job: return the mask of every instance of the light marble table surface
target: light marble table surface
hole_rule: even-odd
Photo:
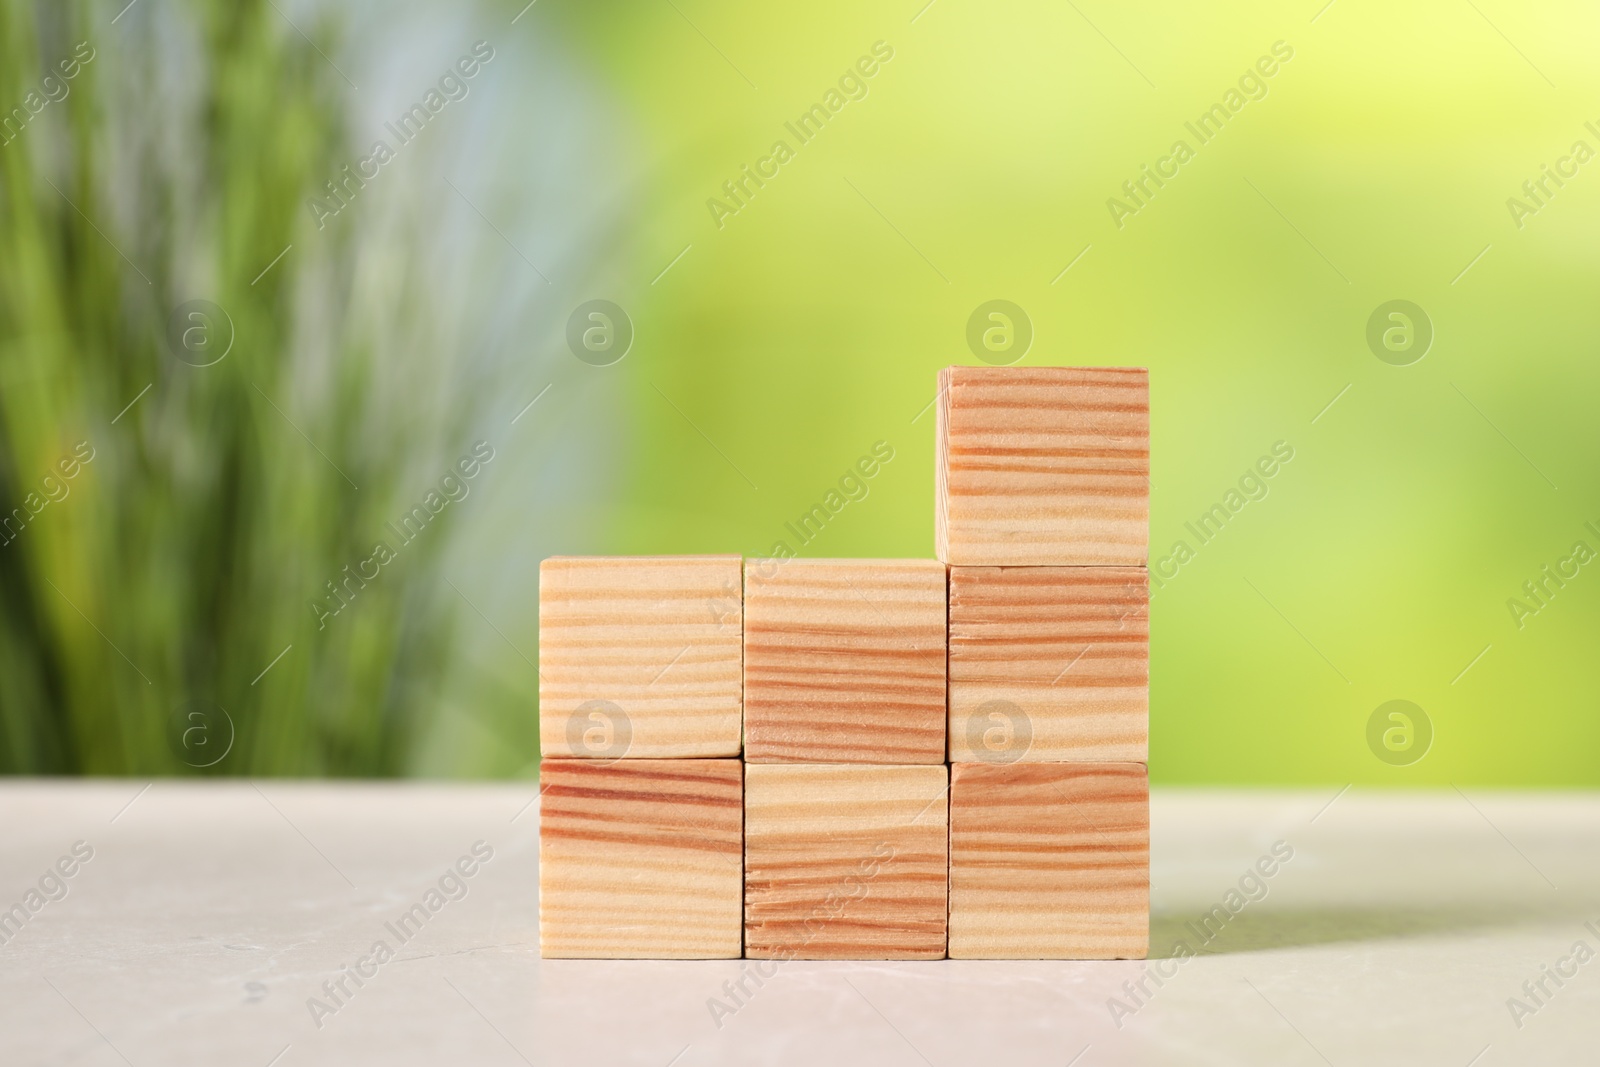
[[[907,1065],[1316,1064],[1494,1065],[1600,1063],[1600,964],[1573,946],[1600,951],[1600,794],[1420,793],[1157,790],[1153,798],[1151,962],[788,963],[729,997],[745,963],[540,961],[537,952],[537,808],[533,784],[460,785],[10,780],[0,785],[0,910],[0,937],[0,1064],[283,1066],[318,1064],[636,1064],[645,1067],[751,1064]],[[1258,881],[1248,874],[1275,847],[1293,854]],[[393,927],[414,904],[432,904],[426,921]],[[371,955],[378,940],[395,948],[388,961]],[[358,987],[345,967],[367,973]]]

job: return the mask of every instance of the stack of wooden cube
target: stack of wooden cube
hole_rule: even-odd
[[[547,957],[869,959],[1144,957],[1148,940],[1148,590],[1148,379],[1142,368],[949,368],[940,376],[935,560],[742,560],[738,557],[550,558],[541,567],[541,953]]]

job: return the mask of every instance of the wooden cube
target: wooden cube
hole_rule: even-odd
[[[541,763],[540,812],[540,952],[545,958],[670,959],[734,959],[741,955],[742,852],[742,766],[739,760],[620,760],[553,759]]]
[[[551,557],[540,567],[540,738],[542,754],[549,757],[620,758],[728,757],[740,754],[741,711],[742,576],[739,556],[677,557]]]
[[[1147,956],[1149,920],[1149,818],[1147,770],[1142,764],[975,763],[954,765],[951,770],[949,956],[954,959],[1138,959]]]
[[[948,777],[945,766],[750,765],[746,766],[745,956],[788,959],[939,959],[945,956],[948,864],[947,809]]]
[[[935,764],[945,761],[946,568],[935,560],[852,560],[790,559],[750,561],[746,569],[745,628],[745,753],[748,762]]]
[[[1079,761],[1147,761],[1149,624],[1147,573],[1142,567],[954,567],[950,571],[948,756],[952,762]]]
[[[937,411],[937,472],[936,546],[939,560],[962,566],[1145,565],[1148,547],[1149,447],[1148,376],[1146,368],[1092,368],[950,367],[941,372]]]

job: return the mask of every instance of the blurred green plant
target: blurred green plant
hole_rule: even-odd
[[[349,162],[332,26],[309,27],[315,46],[263,0],[203,2],[137,11],[113,25],[103,6],[2,1],[0,5],[0,108],[23,107],[26,123],[0,150],[0,508],[9,520],[0,549],[0,771],[30,773],[185,773],[385,775],[403,772],[447,658],[453,604],[437,591],[442,532],[422,536],[374,580],[348,579],[404,505],[400,481],[428,456],[458,451],[465,406],[452,394],[385,384],[405,374],[370,323],[399,307],[416,323],[418,282],[408,274],[363,282],[349,223],[314,229],[303,205]],[[82,41],[92,55],[68,81],[59,65]],[[350,607],[320,621],[311,599],[336,604],[330,582]],[[222,309],[189,315],[198,299]]]

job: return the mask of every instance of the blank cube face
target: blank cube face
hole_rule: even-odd
[[[1149,446],[1148,373],[1144,368],[1071,368],[949,367],[941,373],[938,409],[936,542],[938,558],[949,564],[977,566],[1144,565],[1147,559]]]
[[[546,760],[541,765],[540,820],[540,951],[547,958],[666,959],[738,958],[741,953],[742,839],[742,766],[738,760],[640,760],[636,761]]]
[[[945,957],[948,877],[947,769],[943,766],[746,765],[746,845],[745,934],[747,958],[851,959],[937,959]]]
[[[949,957],[969,959],[1136,959],[1147,956],[1149,919],[1149,816],[1147,770],[1140,764],[956,764],[951,768]]]
[[[749,762],[936,764],[945,760],[946,568],[934,560],[791,560],[751,562],[747,568],[745,612],[745,754]]]
[[[1148,676],[1149,634],[1147,573],[1141,568],[1105,567],[1025,568],[959,568],[951,568],[949,614],[949,757],[952,762],[1083,761],[1146,761],[1148,750]]]
[[[544,756],[611,759],[737,756],[740,752],[742,596],[741,558],[736,556],[697,557],[553,557],[542,562],[540,574],[540,742]]]

